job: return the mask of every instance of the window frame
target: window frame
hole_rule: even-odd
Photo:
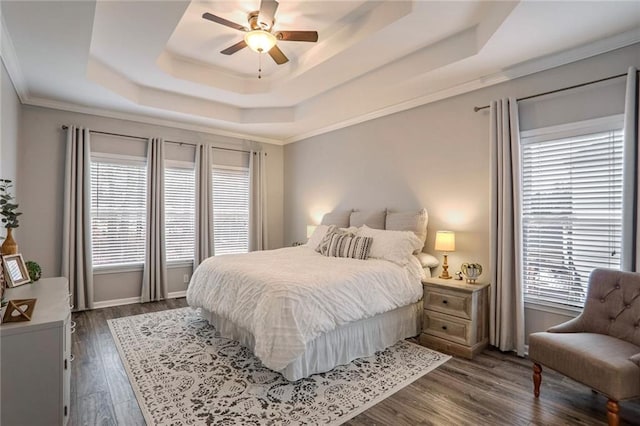
[[[585,135],[602,132],[612,131],[612,129],[624,129],[624,114],[616,114],[609,116],[569,123],[527,130],[520,132],[520,164],[523,164],[523,159],[522,146],[525,144],[536,143]],[[543,301],[539,299],[529,299],[525,291],[524,268],[524,224],[521,220],[520,227],[521,242],[522,246],[520,259],[517,260],[520,264],[522,289],[525,308],[564,316],[575,317],[581,313],[584,307],[580,307],[548,301]],[[520,181],[520,208],[522,208],[522,200],[524,189],[522,178],[523,169],[519,169]]]
[[[194,195],[195,193],[194,202],[194,220],[197,221],[197,207],[198,199],[197,187],[196,164],[193,162],[186,161],[165,159],[164,166],[166,174],[166,168],[179,168],[192,170],[194,174]],[[171,261],[166,258],[166,266],[170,269],[174,269],[188,267],[192,267],[195,260],[196,233],[194,227],[194,239],[193,243],[194,247],[194,258],[188,261],[186,260],[173,260]],[[165,206],[165,235],[166,233],[166,204]],[[165,257],[168,254],[165,246]],[[194,226],[198,224],[194,222]],[[165,200],[166,198],[166,191],[165,193]],[[165,188],[166,190],[166,183]]]
[[[91,152],[90,157],[90,162],[107,162],[126,165],[133,165],[137,166],[144,165],[145,169],[145,179],[148,177],[148,165],[147,158],[139,156],[120,154],[97,152]],[[143,271],[144,267],[144,260],[141,262],[122,264],[98,265],[93,265],[93,228],[92,231],[92,271],[94,275]],[[145,210],[147,209],[148,197],[148,193],[145,198]],[[93,224],[93,211],[90,212],[92,222]],[[147,182],[145,180],[145,191],[146,191]],[[146,244],[146,233],[145,235],[145,246]],[[91,205],[93,200],[89,201]],[[146,231],[146,222],[145,224],[145,233]]]

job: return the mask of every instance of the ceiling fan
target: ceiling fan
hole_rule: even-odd
[[[276,0],[261,0],[260,9],[249,13],[248,18],[249,28],[207,12],[202,15],[203,18],[226,26],[246,33],[243,40],[221,51],[222,54],[231,55],[248,46],[254,51],[259,53],[268,52],[272,59],[279,65],[283,64],[289,61],[289,60],[277,45],[277,41],[292,41],[317,42],[318,38],[318,31],[273,31],[273,26],[275,22],[275,14],[278,8],[279,4]]]

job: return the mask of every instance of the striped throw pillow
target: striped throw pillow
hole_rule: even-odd
[[[331,240],[331,238],[336,232],[340,232],[336,226],[334,225],[330,225],[327,230],[324,236],[318,245],[315,249],[318,252],[322,254],[327,251]]]
[[[333,257],[350,258],[362,260],[366,260],[368,258],[373,240],[371,237],[357,237],[350,234],[334,233],[331,236],[328,244],[322,247],[321,254],[328,257]]]

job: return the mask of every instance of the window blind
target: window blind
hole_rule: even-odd
[[[214,255],[242,253],[247,253],[249,248],[249,170],[245,168],[231,168],[214,166],[212,170],[212,191],[214,239]]]
[[[623,132],[619,128],[608,131],[604,131],[555,139],[552,134],[541,141],[534,138],[522,140],[522,213],[523,251],[523,281],[526,300],[544,304],[559,304],[580,307],[584,306],[589,274],[596,267],[620,268],[622,198]]]
[[[165,225],[166,247],[166,258],[168,262],[181,262],[192,261],[194,257],[195,235],[195,176],[193,168],[175,167],[167,166],[165,170]]]
[[[91,207],[92,229],[92,252],[93,265],[97,267],[104,266],[139,264],[144,263],[146,224],[146,164],[142,161],[130,161],[103,158],[91,161]]]

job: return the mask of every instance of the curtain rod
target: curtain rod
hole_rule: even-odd
[[[142,137],[123,134],[108,132],[93,130],[89,130],[90,133],[94,133],[99,134],[113,136],[128,138],[143,140],[148,140],[149,138]],[[227,148],[212,146],[213,149],[215,149],[231,151],[247,153],[250,153],[251,151],[242,150],[238,149]],[[165,140],[166,143],[169,143],[181,145],[187,145],[196,146],[199,144],[194,143]],[[68,129],[68,125],[63,125],[60,127],[64,130]]]
[[[516,99],[516,101],[521,101],[543,96],[560,92],[577,88],[609,80],[622,77],[628,75],[625,73],[595,80],[558,89],[536,94]],[[474,108],[474,112],[477,112],[481,110],[486,109],[490,107],[490,105],[486,105],[481,107],[475,106]]]
[[[114,136],[128,138],[144,140],[148,140],[148,138],[141,137],[129,135],[115,133],[99,131],[95,130],[89,130],[90,133],[94,133],[99,134]],[[61,125],[63,130],[67,130],[69,126],[65,125]]]
[[[239,149],[227,148],[212,146],[211,147],[211,148],[221,150],[231,151],[245,153],[251,153],[251,151],[243,150]],[[181,145],[187,145],[196,146],[199,144],[188,142],[181,142],[177,141],[165,140],[165,143],[169,143]]]

